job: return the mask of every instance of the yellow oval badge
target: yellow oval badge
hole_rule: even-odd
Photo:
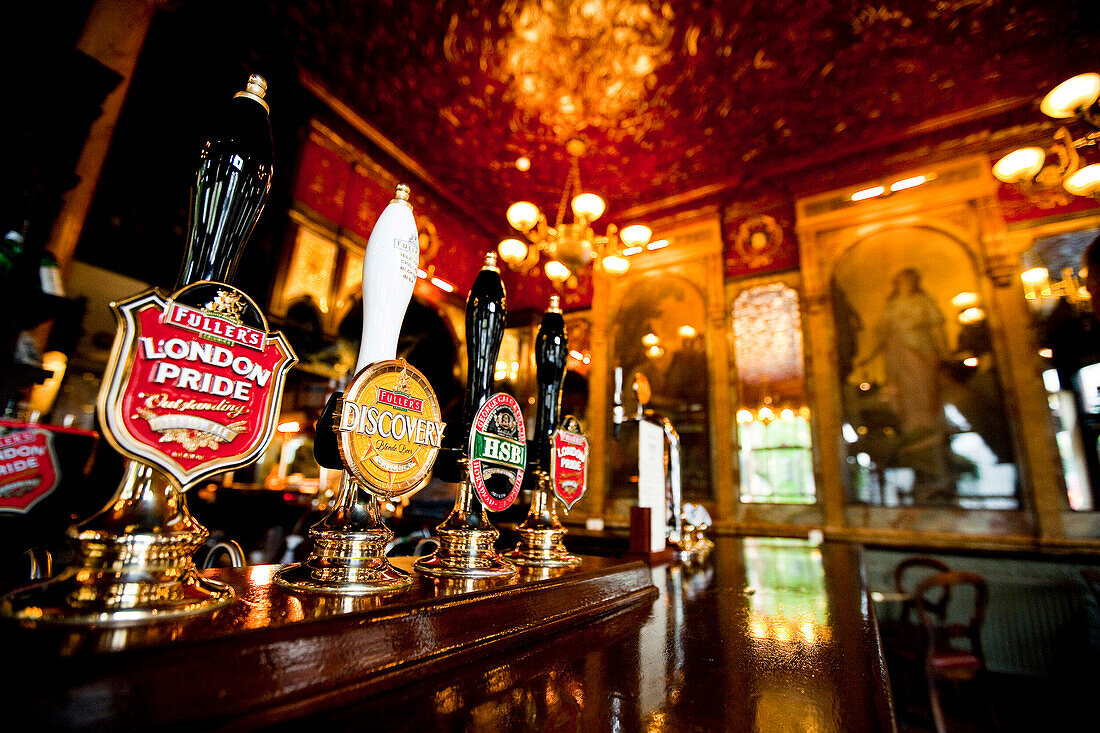
[[[421,488],[437,457],[445,427],[436,396],[423,374],[403,360],[390,360],[374,363],[357,374],[346,390],[336,427],[341,458],[346,468],[360,484],[383,499],[410,494]]]

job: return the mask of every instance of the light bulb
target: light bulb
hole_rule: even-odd
[[[606,205],[603,199],[597,195],[592,193],[581,193],[572,199],[571,206],[574,216],[586,218],[589,222],[598,219],[605,211]]]
[[[638,247],[643,246],[648,243],[652,235],[652,231],[649,227],[642,224],[635,224],[623,228],[620,232],[620,237],[623,242],[631,247]]]
[[[1024,283],[1031,285],[1038,285],[1048,280],[1048,272],[1046,268],[1040,267],[1036,267],[1027,270],[1021,273],[1021,278]]]
[[[518,239],[510,238],[502,241],[498,244],[498,250],[503,260],[509,263],[517,263],[522,261],[527,257],[528,251],[527,245]]]
[[[1069,193],[1080,196],[1089,196],[1100,192],[1100,164],[1093,163],[1078,170],[1064,180],[1063,186]]]
[[[520,201],[512,204],[508,209],[506,213],[506,217],[511,226],[518,230],[525,232],[531,229],[538,221],[540,213],[538,208],[535,204],[525,201]]]
[[[964,291],[957,294],[952,298],[951,302],[953,306],[963,308],[976,305],[979,299],[976,293],[968,291]]]
[[[550,260],[544,266],[544,271],[548,278],[556,282],[565,282],[572,274],[568,267],[562,263],[556,260]]]
[[[1045,152],[1039,147],[1028,147],[1015,150],[1002,158],[993,166],[993,174],[997,179],[1006,183],[1013,183],[1034,178],[1041,170],[1045,161]]]
[[[608,255],[602,259],[603,268],[609,273],[617,275],[625,273],[629,268],[630,265],[626,258],[616,255]]]
[[[1089,107],[1100,98],[1100,74],[1094,73],[1086,73],[1071,78],[1058,85],[1045,96],[1041,103],[1040,108],[1043,113],[1055,119],[1061,119],[1073,117],[1080,109]]]

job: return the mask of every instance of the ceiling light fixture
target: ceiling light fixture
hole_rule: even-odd
[[[875,186],[870,188],[858,191],[854,193],[850,196],[851,201],[856,202],[876,197],[885,193],[886,189],[882,186]]]
[[[1039,109],[1050,118],[1066,121],[1054,134],[1054,142],[1049,148],[1027,147],[1014,150],[999,160],[993,167],[993,174],[1000,181],[1020,187],[1022,191],[1030,196],[1048,196],[1060,187],[1074,196],[1100,198],[1100,73],[1088,73],[1075,76],[1059,84],[1044,97]],[[1083,135],[1076,139],[1068,126],[1075,125],[1082,129]]]
[[[626,255],[640,252],[650,240],[653,231],[643,224],[634,224],[619,230],[615,224],[608,224],[605,235],[598,235],[590,225],[606,211],[606,202],[597,194],[583,191],[580,184],[579,159],[586,151],[585,142],[572,138],[565,147],[572,160],[553,227],[534,202],[516,201],[506,211],[508,223],[523,236],[503,239],[497,247],[501,258],[513,271],[526,272],[538,264],[542,251],[549,257],[543,266],[546,276],[559,285],[577,287],[576,273],[592,263],[611,275],[621,275],[631,267]],[[565,221],[567,203],[574,217],[572,222]]]

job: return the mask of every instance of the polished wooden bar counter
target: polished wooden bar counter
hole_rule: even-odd
[[[19,681],[7,686],[8,708],[29,711],[39,728],[231,730],[312,726],[387,730],[758,730],[874,731],[894,729],[891,700],[872,607],[863,580],[858,550],[848,545],[811,546],[792,540],[721,539],[705,564],[653,567],[589,557],[575,575],[513,581],[476,592],[421,579],[408,597],[344,599],[288,593],[270,584],[274,565],[209,572],[237,588],[241,600],[215,616],[126,629],[3,629],[3,645]]]

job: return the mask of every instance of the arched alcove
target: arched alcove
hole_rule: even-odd
[[[852,243],[838,258],[830,282],[841,409],[842,474],[849,501],[885,506],[942,505],[978,508],[1013,509],[1018,507],[1017,468],[988,320],[989,313],[972,256],[959,240],[940,229],[928,226],[904,225],[883,228]]]
[[[706,301],[698,286],[685,278],[662,272],[651,272],[631,279],[622,290],[622,296],[609,322],[609,383],[613,388],[615,367],[621,367],[623,375],[623,399],[627,415],[634,414],[636,402],[630,388],[634,374],[639,371],[649,379],[652,390],[651,407],[669,418],[680,434],[683,498],[689,501],[712,500],[713,492],[710,473],[708,417],[708,374],[705,335],[707,327]],[[635,445],[633,450],[614,451],[611,458],[611,498],[636,498],[637,458]]]

